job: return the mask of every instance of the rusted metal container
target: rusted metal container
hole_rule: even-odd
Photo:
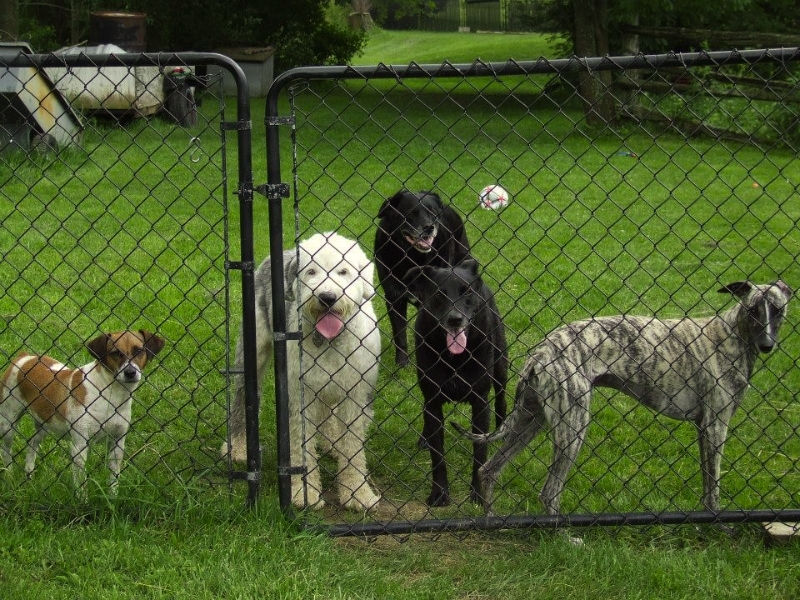
[[[113,11],[90,12],[88,46],[96,46],[107,44],[113,44],[128,52],[137,53],[146,52],[146,13]]]

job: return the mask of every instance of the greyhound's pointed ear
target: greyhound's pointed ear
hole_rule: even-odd
[[[752,282],[746,281],[741,281],[728,284],[722,288],[718,290],[718,293],[729,293],[740,298],[743,297],[752,290],[753,286]]]
[[[110,338],[107,334],[103,334],[98,337],[88,342],[86,346],[92,356],[96,359],[102,361],[108,353],[108,349]]]
[[[397,204],[403,196],[407,192],[405,189],[401,189],[391,197],[385,200],[379,210],[377,215],[379,219],[389,216],[390,209],[395,208]]]
[[[293,253],[288,262],[284,263],[284,273],[285,284],[284,294],[287,301],[295,301],[295,284],[298,273],[298,260],[296,255]]]
[[[165,347],[165,340],[159,336],[143,329],[138,332],[142,337],[144,341],[144,347],[149,355],[156,355]]]
[[[774,285],[780,289],[784,294],[788,298],[792,298],[793,292],[789,286],[781,280],[777,280]]]

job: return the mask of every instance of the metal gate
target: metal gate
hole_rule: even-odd
[[[165,346],[146,368],[134,397],[117,497],[134,510],[173,509],[183,502],[230,503],[230,466],[219,451],[226,437],[226,416],[231,328],[238,329],[242,315],[245,330],[252,330],[252,312],[240,308],[252,305],[253,257],[251,122],[247,82],[236,62],[216,54],[38,54],[5,45],[0,63],[2,90],[0,157],[2,232],[0,260],[3,371],[20,352],[48,355],[75,368],[92,361],[85,344],[107,332],[144,329],[165,339]],[[68,435],[58,445],[48,438],[40,449],[35,473],[27,479],[23,472],[25,442],[33,433],[33,421],[25,415],[12,419],[9,472],[2,489],[3,502],[34,506],[75,503]],[[102,503],[108,495],[103,442],[89,446],[88,483],[81,498]],[[237,84],[236,106],[226,106],[221,73],[227,73]],[[238,188],[230,188],[228,161],[237,160]],[[211,65],[219,74],[202,74]],[[230,204],[231,191],[239,200]]]
[[[472,445],[445,424],[445,456],[450,478],[450,506],[428,506],[432,460],[421,441],[423,402],[415,371],[427,369],[412,357],[410,368],[395,365],[384,291],[378,284],[373,302],[382,336],[371,423],[361,441],[368,463],[364,479],[382,498],[370,511],[345,508],[350,499],[336,480],[345,464],[336,460],[339,439],[312,439],[311,415],[301,420],[308,453],[290,457],[290,393],[300,385],[286,374],[316,367],[310,353],[297,354],[297,343],[313,343],[313,333],[286,328],[298,307],[283,304],[284,293],[301,293],[278,257],[316,232],[335,231],[357,242],[372,257],[380,206],[400,189],[433,191],[462,216],[474,256],[504,318],[511,365],[507,390],[512,399],[526,358],[547,333],[566,323],[595,316],[627,314],[673,318],[710,315],[734,305],[737,299],[715,293],[727,283],[749,279],[761,284],[781,279],[795,290],[800,284],[798,265],[798,74],[797,49],[522,62],[294,69],[278,77],[269,92],[266,119],[276,385],[265,382],[264,397],[276,396],[279,493],[282,507],[308,527],[322,527],[334,536],[500,528],[798,520],[799,448],[795,399],[800,389],[797,308],[792,300],[777,350],[758,359],[745,399],[732,422],[722,461],[720,511],[704,509],[695,426],[658,415],[622,394],[596,389],[586,442],[567,478],[559,515],[544,515],[537,500],[553,452],[547,435],[541,435],[505,469],[495,490],[493,517],[470,500]],[[488,184],[500,184],[511,194],[508,206],[492,211],[480,206],[479,193]],[[447,403],[443,420],[469,426],[469,406]],[[586,112],[602,113],[600,104],[613,110],[612,120],[586,120]],[[316,401],[312,394],[301,392],[297,401],[304,412]],[[319,491],[325,508],[296,510],[316,502]]]

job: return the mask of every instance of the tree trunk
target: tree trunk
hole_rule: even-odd
[[[0,0],[0,38],[7,40],[17,40],[19,36],[19,24],[17,0]]]
[[[609,51],[607,26],[608,6],[607,0],[574,0],[575,30],[574,34],[576,55],[581,58],[607,56]],[[584,110],[588,124],[597,125],[610,123],[614,118],[614,105],[611,90],[611,73],[607,71],[581,72],[579,78],[579,92],[584,104]]]

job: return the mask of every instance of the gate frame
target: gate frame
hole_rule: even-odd
[[[246,77],[240,66],[230,58],[217,53],[187,52],[161,53],[114,53],[110,54],[84,53],[70,55],[42,54],[25,54],[20,52],[15,58],[0,60],[0,68],[29,67],[43,68],[102,67],[158,67],[163,74],[164,67],[194,65],[214,65],[226,70],[233,78],[237,88],[237,120],[233,122],[220,122],[221,131],[235,131],[237,135],[238,163],[238,185],[235,193],[239,198],[240,222],[240,261],[226,261],[225,270],[240,270],[242,274],[242,326],[244,333],[244,360],[246,411],[247,464],[245,471],[238,471],[229,466],[229,479],[234,480],[245,480],[248,484],[247,506],[254,505],[258,496],[261,476],[261,459],[258,430],[259,420],[259,405],[256,358],[253,211],[252,143],[249,89]],[[231,371],[227,368],[223,371],[229,375]]]
[[[707,52],[584,58],[575,57],[553,60],[490,62],[477,61],[471,64],[455,64],[448,62],[438,65],[412,63],[407,66],[390,65],[329,67],[301,67],[284,72],[274,80],[267,97],[265,120],[267,141],[267,162],[272,290],[275,388],[279,501],[285,516],[306,529],[324,532],[331,536],[371,536],[385,534],[403,535],[417,533],[460,532],[479,530],[637,525],[709,524],[783,521],[800,522],[800,509],[704,511],[673,511],[665,512],[584,514],[472,517],[381,523],[346,523],[329,525],[305,522],[296,515],[291,503],[290,475],[305,473],[305,467],[291,464],[289,449],[287,368],[287,340],[297,336],[300,332],[288,332],[284,305],[283,250],[283,206],[280,199],[290,196],[290,185],[281,181],[279,130],[284,125],[295,127],[294,117],[280,117],[278,106],[279,95],[291,83],[300,80],[353,79],[357,80],[453,77],[459,78],[540,74],[591,73],[595,71],[656,70],[671,67],[691,67],[751,64],[762,61],[785,62],[800,61],[800,47],[755,50]]]

